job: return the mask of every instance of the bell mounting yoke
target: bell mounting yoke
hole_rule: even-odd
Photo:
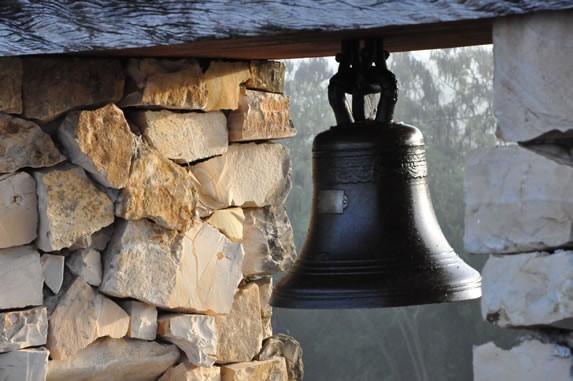
[[[383,48],[383,39],[368,39],[364,40],[343,40],[341,44],[341,53],[337,54],[336,59],[339,64],[338,72],[330,79],[328,90],[329,103],[334,112],[336,120],[338,126],[345,127],[349,126],[354,122],[360,122],[366,120],[364,99],[366,95],[380,93],[380,97],[375,118],[376,122],[390,125],[393,118],[394,107],[397,101],[397,82],[394,74],[388,70],[386,63],[389,53]],[[346,100],[346,94],[352,94],[352,113],[348,108]],[[363,41],[364,48],[360,48]]]

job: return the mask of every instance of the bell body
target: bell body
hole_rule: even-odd
[[[424,143],[421,132],[414,127],[398,123],[384,124],[372,121],[355,123],[349,127],[334,127],[318,135],[313,143],[313,178],[314,184],[312,214],[307,238],[298,259],[287,275],[279,281],[272,295],[271,306],[290,308],[371,308],[447,302],[477,298],[481,296],[481,275],[463,262],[450,246],[442,233],[433,210],[428,188]]]

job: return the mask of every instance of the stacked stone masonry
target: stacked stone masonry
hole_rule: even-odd
[[[513,380],[527,381],[548,380],[573,380],[572,366],[573,292],[573,150],[573,78],[571,70],[573,47],[569,42],[573,23],[573,12],[564,12],[509,18],[495,22],[493,31],[495,68],[494,85],[494,110],[498,123],[497,135],[503,142],[499,147],[477,150],[467,157],[464,186],[466,201],[464,242],[467,250],[476,254],[490,254],[482,273],[483,278],[482,315],[484,319],[500,327],[518,327],[530,330],[514,348],[505,350],[490,342],[475,347],[473,353],[474,381]]]
[[[284,90],[284,64],[277,62],[233,62],[186,59],[144,59],[49,57],[0,58],[0,280],[0,379],[10,381],[76,381],[209,380],[214,381],[303,380],[302,351],[294,338],[272,335],[270,299],[273,273],[286,270],[294,261],[295,251],[292,229],[283,206],[291,186],[289,149],[274,140],[295,135]]]

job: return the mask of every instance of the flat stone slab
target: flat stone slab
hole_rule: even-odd
[[[494,254],[509,253],[519,253],[557,248],[570,245],[573,239],[573,167],[559,164],[519,146],[505,146],[478,150],[471,152],[466,161],[464,186],[465,200],[465,227],[464,242],[466,250],[472,253]]]
[[[0,374],[3,380],[10,381],[42,381],[46,380],[46,374],[48,363],[49,352],[44,349],[25,349],[21,350],[0,354]]]
[[[23,172],[0,179],[0,248],[4,248],[22,245],[32,242],[37,237],[38,219],[37,199],[36,190],[36,183],[32,176],[26,173]]]
[[[24,348],[45,345],[47,338],[48,324],[47,311],[45,307],[37,307],[31,309],[9,312],[0,313],[0,353],[18,350]]]
[[[285,359],[280,357],[262,361],[245,362],[226,365],[222,366],[221,373],[221,381],[254,381],[258,380],[277,381],[288,381]]]
[[[2,291],[0,294],[0,309],[6,309],[21,308],[29,306],[43,305],[43,294],[42,290],[44,281],[40,260],[40,253],[30,246],[19,246],[11,248],[0,249],[0,278],[2,281]]]
[[[20,114],[22,111],[22,79],[23,71],[22,62],[19,57],[8,57],[0,59],[0,112],[7,113]]]

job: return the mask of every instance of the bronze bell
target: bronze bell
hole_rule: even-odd
[[[313,178],[314,184],[312,214],[308,235],[301,253],[287,275],[277,283],[271,299],[271,306],[290,308],[372,308],[448,302],[473,299],[481,296],[481,275],[462,261],[449,245],[437,221],[429,195],[424,144],[421,132],[413,126],[392,122],[393,107],[397,98],[396,83],[393,74],[386,69],[384,56],[378,42],[367,46],[370,59],[356,63],[348,62],[349,57],[359,57],[354,41],[349,53],[344,44],[339,72],[331,81],[329,87],[329,100],[334,109],[338,125],[318,135],[313,142]],[[359,106],[363,111],[360,95],[381,91],[376,120],[368,120],[354,110]],[[349,112],[339,108],[345,93],[351,91],[353,95],[353,112],[356,122],[352,123]],[[376,62],[377,68],[371,68],[372,62]],[[371,57],[378,52],[381,57]]]

